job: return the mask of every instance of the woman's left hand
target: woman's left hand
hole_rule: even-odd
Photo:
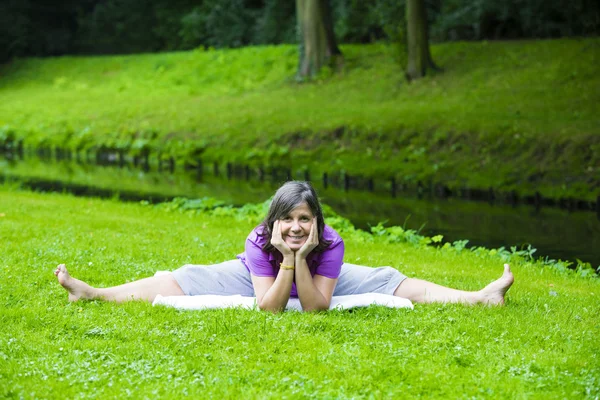
[[[318,232],[317,225],[317,220],[315,216],[312,225],[311,230],[308,237],[306,241],[300,249],[296,252],[296,256],[298,257],[306,258],[311,251],[318,246],[319,242]]]

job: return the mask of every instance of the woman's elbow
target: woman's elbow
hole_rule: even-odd
[[[329,310],[330,306],[329,304],[322,304],[318,305],[303,307],[303,311],[306,312],[316,312],[325,311]]]
[[[278,306],[280,307],[277,307],[273,305],[263,301],[261,301],[256,303],[260,311],[267,311],[276,314],[281,312],[284,311],[284,307]]]

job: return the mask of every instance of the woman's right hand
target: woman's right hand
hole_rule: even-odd
[[[271,243],[276,249],[280,251],[284,258],[287,257],[294,257],[294,252],[290,248],[285,242],[282,237],[280,225],[278,219],[274,222],[272,234]]]

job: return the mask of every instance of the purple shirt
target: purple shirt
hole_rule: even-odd
[[[259,226],[252,231],[247,237],[245,245],[245,252],[236,256],[246,267],[252,275],[264,277],[276,277],[279,271],[279,267],[283,259],[282,254],[276,250],[272,253],[264,252],[263,247],[267,241],[267,237],[259,235],[263,229]],[[317,274],[332,279],[337,279],[340,273],[344,254],[344,244],[342,239],[336,231],[325,224],[323,238],[331,243],[323,252],[319,253],[311,252],[306,259],[310,272],[313,277]],[[290,296],[297,297],[296,285],[293,282]]]

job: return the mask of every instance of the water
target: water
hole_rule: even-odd
[[[417,230],[428,236],[440,234],[444,236],[444,241],[469,240],[469,246],[483,246],[491,248],[531,245],[539,250],[535,255],[558,259],[589,262],[595,267],[600,266],[600,222],[595,212],[586,211],[571,211],[555,208],[536,209],[532,206],[520,205],[516,206],[452,199],[431,198],[420,199],[413,195],[400,193],[395,199],[386,192],[345,191],[331,186],[324,188],[321,182],[313,182],[323,201],[341,215],[351,220],[357,228],[368,229],[384,220],[386,226],[398,225]],[[194,172],[185,173],[147,172],[134,168],[105,167],[71,162],[46,162],[36,159],[18,160],[0,160],[0,175],[3,179],[20,181],[39,190],[71,191],[77,194],[107,197],[118,195],[124,199],[161,201],[176,197],[213,197],[234,205],[240,205],[250,202],[262,202],[269,198],[281,182],[237,179],[219,177],[206,170],[201,176]]]

